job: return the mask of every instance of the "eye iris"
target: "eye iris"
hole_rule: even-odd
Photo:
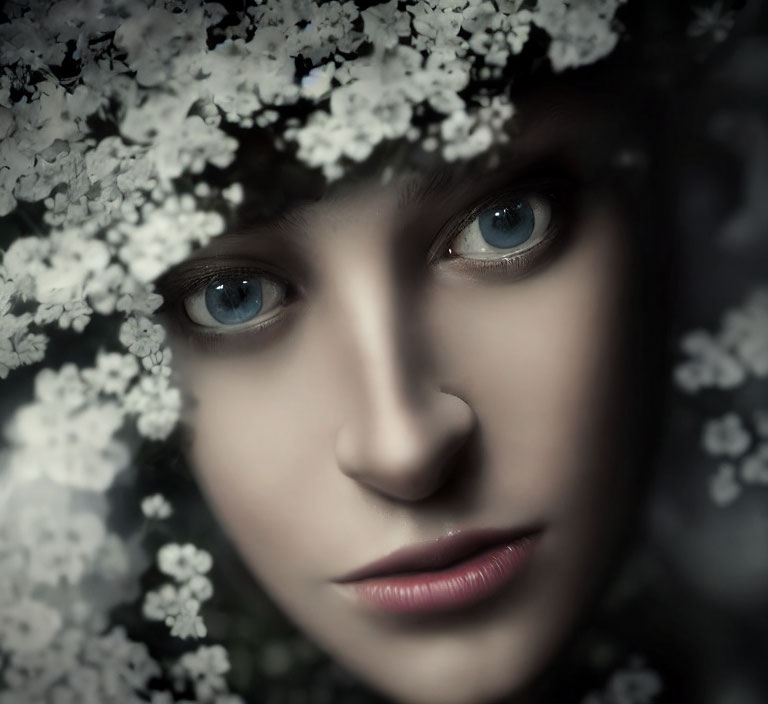
[[[488,244],[500,248],[511,248],[524,243],[530,238],[534,230],[535,221],[533,209],[528,202],[518,201],[513,207],[493,208],[485,211],[479,215],[478,224],[480,232]]]
[[[208,286],[205,292],[205,303],[208,311],[215,320],[223,324],[235,324],[247,321],[258,315],[263,305],[262,288],[259,279],[244,279],[219,282]]]

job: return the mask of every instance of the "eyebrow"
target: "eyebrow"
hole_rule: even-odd
[[[463,169],[452,168],[446,165],[434,170],[426,176],[419,174],[412,175],[398,190],[397,197],[397,206],[401,209],[407,209],[426,202],[432,198],[449,190],[455,185],[458,179],[458,175]]]
[[[279,212],[272,215],[258,215],[246,209],[232,227],[211,241],[217,246],[231,242],[241,243],[243,239],[252,240],[288,238],[295,241],[304,239],[312,227],[307,213],[312,207],[322,203],[329,204],[343,198],[340,194],[331,192],[326,194],[318,200],[298,201],[288,205]],[[413,173],[397,187],[397,207],[403,210],[414,207],[448,191],[457,184],[464,170],[453,165],[443,165],[426,173]],[[192,256],[205,251],[205,247],[196,251]]]

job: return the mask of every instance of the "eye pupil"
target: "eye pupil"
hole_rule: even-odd
[[[535,220],[533,210],[530,204],[524,201],[519,201],[511,207],[507,206],[488,209],[479,215],[478,222],[480,233],[488,244],[500,248],[511,248],[524,243],[530,238],[534,231]]]
[[[236,324],[248,321],[258,315],[263,305],[262,288],[259,279],[235,279],[228,281],[222,281],[209,285],[205,292],[205,303],[208,311],[215,320],[223,324]]]

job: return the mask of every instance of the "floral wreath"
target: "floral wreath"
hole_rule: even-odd
[[[163,327],[151,319],[162,303],[151,282],[222,231],[244,197],[243,186],[207,177],[232,165],[239,145],[230,128],[265,130],[278,148],[334,182],[383,144],[400,140],[450,161],[470,160],[504,139],[503,127],[514,114],[504,77],[535,34],[546,39],[546,57],[555,73],[590,64],[608,55],[620,41],[621,25],[615,15],[625,0],[414,0],[373,3],[260,0],[237,10],[216,2],[169,0],[16,0],[0,12],[0,213],[6,227],[0,243],[0,379],[13,374],[34,383],[5,422],[5,444],[0,452],[0,671],[0,704],[16,702],[205,702],[234,704],[243,700],[228,691],[228,652],[220,645],[206,643],[168,663],[155,661],[146,646],[110,624],[108,614],[122,603],[136,599],[135,586],[151,566],[141,552],[141,533],[122,537],[110,522],[108,493],[136,469],[131,460],[140,441],[164,441],[176,427],[184,401],[174,379]],[[211,554],[189,542],[166,542],[156,553],[155,585],[141,597],[143,615],[182,641],[205,639],[208,631],[201,608],[213,595]],[[729,318],[717,339],[699,332],[684,340],[691,360],[677,369],[676,380],[689,391],[740,384],[747,370],[764,378],[768,371],[740,332],[751,324],[744,316],[768,316],[768,296],[762,293]],[[735,458],[749,447],[737,418],[730,415],[706,425],[703,444],[713,452]],[[734,14],[718,2],[692,14],[689,35],[721,42],[734,23]],[[741,465],[742,481],[768,483],[768,428],[764,414],[755,421],[763,443]],[[170,518],[174,508],[161,493],[139,497],[146,528]],[[67,353],[80,333],[97,329],[100,345],[85,361]],[[722,503],[733,499],[733,465],[723,465],[713,483],[714,498]]]

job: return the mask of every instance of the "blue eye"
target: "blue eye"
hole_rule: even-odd
[[[527,201],[520,201],[511,206],[497,207],[482,212],[478,217],[478,227],[483,238],[488,244],[501,249],[511,248],[524,244],[534,232],[535,220],[533,209]]]
[[[248,278],[244,278],[212,284],[206,287],[204,299],[207,310],[217,322],[227,325],[234,325],[245,322],[257,316],[261,310],[263,304],[262,287],[258,279]]]
[[[184,304],[187,314],[192,322],[207,328],[244,327],[251,323],[274,316],[266,315],[277,310],[286,298],[286,285],[262,276],[248,275],[234,275],[219,278],[185,299]]]
[[[452,242],[449,251],[451,255],[467,259],[499,259],[522,253],[532,248],[547,236],[551,219],[551,207],[548,201],[536,196],[530,196],[491,207],[479,212],[476,218],[458,234]]]

